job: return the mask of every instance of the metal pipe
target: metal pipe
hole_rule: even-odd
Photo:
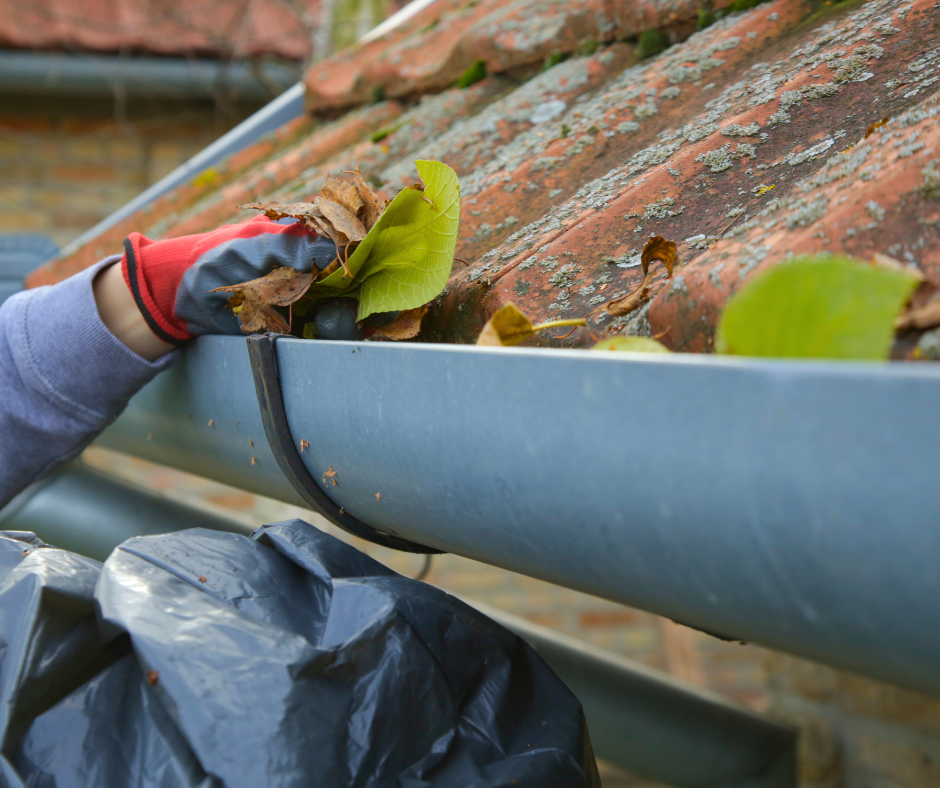
[[[60,469],[23,492],[0,511],[0,530],[31,531],[50,544],[103,561],[117,545],[134,536],[164,533],[192,528],[204,528],[250,534],[252,530],[231,519],[223,518],[164,497],[78,463],[73,463]]]
[[[246,62],[168,57],[127,57],[108,55],[50,53],[0,50],[0,92],[7,94],[111,98],[118,92],[127,97],[166,98],[176,100],[213,99],[220,88],[238,99],[248,101],[266,101],[272,98],[272,87],[278,94],[296,83],[303,69],[299,63]]]
[[[644,665],[601,650],[583,642],[469,598],[461,597],[465,602],[527,641],[582,702],[595,753],[601,758],[643,776],[682,788],[717,786],[727,788],[791,788],[796,785],[796,731],[735,705],[718,695],[678,680]]]
[[[826,364],[687,356],[649,357],[570,351],[283,339],[277,348],[292,437],[310,443],[302,455],[314,479],[333,467],[337,484],[324,487],[339,505],[366,523],[408,539],[666,616],[707,632],[754,642],[928,692],[940,693],[940,578],[934,562],[940,546],[934,474],[940,463],[940,368],[911,364]],[[266,448],[244,340],[234,337],[202,337],[181,362],[149,384],[101,439],[103,445],[293,503],[300,502]]]
[[[26,275],[41,264],[55,256],[59,248],[49,237],[35,233],[12,233],[0,235],[0,304],[17,292],[23,289],[23,280]]]
[[[795,732],[701,689],[684,684],[633,661],[626,660],[470,599],[463,600],[523,638],[533,647],[582,702],[596,755],[617,765],[682,788],[719,785],[725,788],[790,788],[795,785]],[[118,544],[134,536],[200,527],[248,534],[252,530],[229,518],[220,517],[145,490],[75,462],[24,492],[0,512],[0,529],[34,532],[47,542],[103,561]]]
[[[21,282],[24,277],[39,265],[55,256],[58,251],[57,245],[47,236],[37,233],[11,233],[9,234],[0,234],[0,278],[7,280],[14,280]]]

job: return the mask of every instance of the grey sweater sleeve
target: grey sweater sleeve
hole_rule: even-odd
[[[134,354],[109,332],[99,317],[92,289],[92,280],[101,268],[119,259],[113,256],[61,283],[16,294],[0,306],[0,508],[20,490],[60,463],[75,457],[123,410],[131,396],[154,376],[174,362],[179,354],[174,351],[153,364]]]

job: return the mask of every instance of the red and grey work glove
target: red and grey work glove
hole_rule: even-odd
[[[264,276],[274,268],[290,266],[300,271],[310,271],[313,265],[320,269],[327,267],[337,256],[333,240],[316,235],[297,222],[279,223],[262,216],[244,223],[224,226],[210,232],[154,242],[137,233],[132,233],[125,241],[125,253],[121,264],[124,277],[146,322],[159,339],[178,345],[200,334],[241,334],[239,320],[226,306],[228,294],[210,292],[216,288],[229,286]]]

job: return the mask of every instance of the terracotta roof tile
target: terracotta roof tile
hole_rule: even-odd
[[[101,52],[141,51],[165,55],[195,55],[248,57],[271,55],[300,60],[310,55],[312,22],[319,17],[320,0],[302,0],[294,4],[281,0],[195,0],[189,3],[178,0],[0,0],[0,47],[36,50],[83,50]]]
[[[932,0],[872,0],[848,12],[805,0],[777,0],[742,14],[734,14],[650,60],[637,64],[634,43],[606,45],[590,56],[574,57],[527,80],[513,73],[492,76],[466,90],[446,88],[415,103],[388,101],[356,109],[332,123],[305,122],[247,151],[221,169],[218,184],[186,187],[94,244],[97,255],[132,228],[158,237],[205,229],[238,216],[234,205],[244,200],[310,197],[327,174],[356,165],[392,192],[413,180],[415,158],[437,158],[451,163],[462,177],[463,217],[458,254],[473,263],[459,268],[425,320],[424,340],[471,342],[490,313],[511,300],[536,320],[583,315],[639,282],[638,252],[649,235],[660,234],[679,243],[680,266],[674,279],[656,282],[652,303],[623,319],[592,318],[590,330],[656,334],[676,350],[709,350],[720,307],[744,280],[792,252],[829,250],[866,256],[877,250],[917,265],[940,286],[940,182],[936,117],[940,22]],[[32,283],[51,281],[92,262],[94,255],[82,251],[36,275]],[[417,21],[411,32],[398,35],[384,52],[408,52],[407,43],[424,41]],[[484,2],[469,9],[442,5],[478,25]],[[517,31],[537,42],[544,19]],[[669,7],[684,21],[690,4],[673,2]],[[868,128],[886,116],[894,120],[866,138]],[[565,341],[566,345],[585,343],[589,335],[583,330]],[[506,14],[526,7],[519,2],[499,6]],[[643,6],[659,14],[666,3]],[[682,22],[669,32],[682,36]]]
[[[686,37],[694,28],[698,10],[706,4],[699,0],[510,0],[438,0],[403,26],[363,46],[348,49],[312,66],[305,77],[308,109],[314,111],[354,105],[367,101],[378,87],[391,98],[443,90],[479,59],[485,62],[489,73],[501,73],[538,65],[554,53],[569,54],[584,46],[637,36],[647,29],[667,28],[674,36]],[[718,0],[714,7],[725,7],[731,0]]]
[[[896,117],[880,130],[850,146],[832,156],[822,156],[825,163],[741,224],[682,270],[682,286],[664,288],[649,307],[649,323],[654,334],[668,330],[669,344],[676,349],[699,351],[711,349],[717,316],[730,296],[752,276],[792,255],[841,251],[868,260],[877,252],[917,265],[934,286],[940,287],[940,178],[937,168],[940,145],[940,93],[934,92],[914,108]]]

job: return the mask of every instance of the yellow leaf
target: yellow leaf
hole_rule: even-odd
[[[599,342],[590,348],[593,351],[641,352],[646,353],[672,353],[669,349],[656,340],[650,337],[625,336],[617,336]]]
[[[533,323],[510,302],[495,312],[485,325],[478,338],[476,344],[484,346],[512,346],[518,344],[534,334]]]

